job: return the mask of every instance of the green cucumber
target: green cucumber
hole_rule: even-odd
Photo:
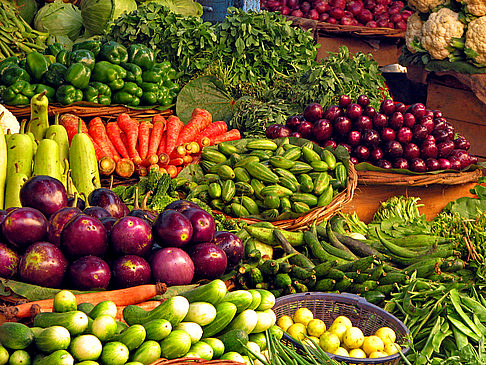
[[[104,315],[108,315],[114,318],[116,317],[117,313],[117,309],[116,305],[113,301],[109,300],[107,300],[99,303],[94,307],[92,311],[91,310],[88,314],[90,318],[95,319],[100,316]]]
[[[300,147],[287,145],[292,147],[288,148],[282,156],[283,157],[287,159],[295,161],[300,159],[298,158],[300,158],[302,154],[302,150]]]
[[[329,185],[325,188],[323,192],[319,197],[317,202],[317,206],[320,207],[326,206],[331,203],[332,200],[334,196],[334,192],[332,187],[333,186]]]
[[[208,361],[212,359],[214,355],[214,353],[213,349],[209,344],[202,341],[200,341],[191,345],[190,350],[189,348],[189,353],[194,353],[196,354],[201,358]]]
[[[278,168],[289,169],[295,165],[296,161],[295,161],[288,159],[285,158],[281,156],[272,156],[269,160],[270,164],[276,168]]]
[[[279,168],[275,168],[274,171],[279,177],[284,177],[289,179],[295,183],[298,184],[298,180],[297,180],[296,176],[289,171],[284,169]]]
[[[250,305],[249,304],[248,309],[251,309],[256,310],[259,306],[261,302],[262,298],[262,296],[258,289],[249,289],[248,291],[252,296],[252,301]]]
[[[314,189],[314,183],[311,177],[307,174],[300,174],[298,179],[299,181],[300,186],[300,190],[305,193],[311,193]]]
[[[312,181],[314,182],[314,186],[313,193],[318,196],[320,196],[325,190],[329,185],[330,181],[330,177],[326,172],[322,172],[317,175],[317,177]]]
[[[34,361],[34,365],[74,365],[74,358],[70,353],[65,350],[58,350],[46,356]],[[22,360],[21,364],[26,364],[28,363]],[[12,361],[13,353],[10,360]],[[11,362],[12,365],[16,363]]]
[[[218,168],[216,173],[219,175],[222,180],[227,180],[234,179],[235,177],[235,173],[233,169],[230,166],[226,165],[220,165]]]
[[[293,202],[301,202],[306,204],[310,206],[316,206],[318,202],[318,198],[315,195],[307,193],[295,193],[290,196],[290,200]]]
[[[276,317],[275,314],[272,309],[266,309],[268,310],[261,311],[257,311],[257,323],[252,332],[250,333],[259,333],[263,332],[267,330],[274,325],[276,321]]]
[[[201,342],[204,342],[210,345],[213,350],[213,358],[216,359],[220,358],[224,353],[225,351],[224,344],[221,340],[217,338],[212,337],[210,338],[205,338],[201,339]]]
[[[75,336],[84,332],[88,326],[88,319],[87,315],[83,312],[79,311],[71,311],[69,312],[60,313],[50,312],[44,312],[40,313],[34,317],[33,325],[39,327],[46,328],[55,325],[62,326],[66,328],[70,332],[71,336]],[[1,337],[0,338],[0,342],[3,344]]]
[[[217,313],[215,319],[207,325],[203,327],[203,338],[212,337],[221,331],[232,321],[236,314],[237,310],[237,306],[231,302],[222,302],[216,305]]]
[[[251,305],[253,298],[252,294],[248,291],[244,290],[235,290],[237,291],[228,292],[223,299],[222,302],[230,302],[236,305],[237,309],[237,314],[240,313],[245,310]]]
[[[77,310],[77,303],[76,298],[73,293],[67,290],[62,290],[56,294],[53,299],[53,312],[64,312],[73,311]]]
[[[123,343],[115,341],[106,343],[103,347],[102,352],[100,358],[101,362],[105,365],[123,365],[128,361],[129,357],[129,351],[127,347]]]
[[[261,160],[256,156],[248,156],[238,161],[234,166],[234,168],[238,168],[239,167],[244,168],[246,165],[247,164],[251,162],[258,162]]]
[[[238,149],[233,145],[227,142],[223,142],[218,144],[218,151],[227,156],[230,156],[235,153],[238,153]]]
[[[142,324],[145,329],[146,333],[146,340],[150,340],[159,341],[163,339],[169,335],[172,330],[172,326],[168,320],[162,319],[155,319],[148,322]]]
[[[130,352],[137,348],[145,341],[146,337],[146,331],[143,325],[136,324],[131,326],[130,326],[124,330],[119,334],[112,339],[116,341],[120,342],[126,345]]]
[[[221,197],[224,202],[228,202],[232,200],[235,195],[236,191],[236,187],[234,181],[232,180],[225,180],[222,186],[222,190]]]
[[[246,144],[246,148],[252,150],[267,150],[274,151],[279,147],[276,143],[271,140],[267,139],[257,139],[255,140],[250,141]]]
[[[246,208],[242,205],[238,203],[232,203],[231,206],[230,205],[234,217],[245,217],[250,215],[250,214]]]
[[[275,304],[275,297],[270,291],[263,289],[255,289],[260,293],[261,297],[261,300],[259,306],[254,310],[261,311],[262,311],[273,308]]]
[[[277,184],[275,184],[267,186],[260,191],[260,195],[261,193],[265,198],[268,194],[269,195],[275,196],[280,198],[281,197],[289,196],[293,194],[293,191],[289,189]]]
[[[266,195],[263,202],[265,207],[269,209],[275,209],[279,208],[280,204],[280,198],[276,195]]]
[[[134,352],[130,354],[130,361],[135,362],[135,361],[141,363],[145,365],[151,364],[157,360],[161,357],[161,347],[159,343],[155,341],[151,340],[147,340],[138,347]]]
[[[202,160],[204,160],[216,163],[220,163],[224,162],[228,159],[225,155],[218,151],[212,148],[203,148],[201,155]]]
[[[225,353],[231,352],[235,352],[244,353],[245,349],[245,345],[249,342],[248,334],[244,330],[240,329],[234,329],[227,332],[218,337],[223,343],[225,348]]]
[[[244,194],[241,198],[241,203],[246,209],[248,211],[250,215],[258,215],[259,213],[259,209],[257,205],[254,200],[249,197],[245,195]]]
[[[295,165],[291,168],[289,170],[291,173],[296,174],[300,174],[309,172],[313,170],[312,166],[304,162],[300,161],[296,161]]]
[[[188,334],[191,338],[191,343],[193,344],[199,341],[203,335],[203,331],[202,327],[198,324],[194,322],[181,322],[178,326],[173,329],[176,330],[182,330]]]
[[[312,146],[308,146],[304,145],[302,148],[302,154],[305,161],[310,164],[317,161],[321,161],[321,158],[319,154],[313,150]]]
[[[239,181],[235,183],[235,191],[236,195],[242,195],[251,196],[254,194],[254,190],[252,186],[248,183]]]
[[[108,315],[102,315],[94,319],[89,328],[89,332],[99,338],[103,342],[109,341],[117,334],[118,326],[115,319]]]
[[[255,196],[260,199],[263,199],[263,196],[261,195],[261,191],[265,186],[261,181],[255,178],[250,180],[250,185],[253,187]]]
[[[204,326],[212,322],[216,318],[217,312],[216,308],[210,303],[206,302],[193,302],[189,304],[189,309],[184,319],[184,322],[193,322],[199,324],[200,326]]]
[[[71,337],[69,331],[65,328],[61,326],[52,326],[45,329],[39,334],[35,338],[35,343],[38,349],[43,352],[48,353],[53,352],[57,350],[64,350],[68,348],[71,341]]]
[[[225,331],[229,331],[235,329],[241,329],[248,333],[252,332],[256,325],[258,320],[258,316],[255,310],[247,309],[238,314],[233,319],[225,329]]]
[[[69,351],[77,361],[82,361],[97,360],[101,354],[102,350],[102,344],[100,340],[96,336],[89,334],[85,334],[73,338],[70,344]]]
[[[262,164],[258,162],[250,162],[245,165],[245,168],[249,174],[253,177],[258,179],[264,182],[276,184],[279,180],[278,176],[267,167]]]
[[[308,212],[311,209],[308,204],[307,204],[303,202],[292,202],[292,209],[295,213],[304,214]]]
[[[220,183],[218,182],[213,182],[212,184],[211,182],[208,188],[208,193],[211,198],[216,199],[221,197],[222,192],[222,188]]]
[[[124,320],[130,325],[137,324],[143,324],[152,320],[161,318],[169,321],[173,327],[177,326],[185,317],[189,308],[189,301],[183,295],[179,295],[170,298],[163,302],[158,306],[150,311],[146,311],[135,305],[130,305],[124,308],[123,313]]]
[[[227,288],[223,280],[216,279],[207,284],[202,285],[188,291],[184,292],[180,295],[186,298],[190,303],[197,302],[207,302],[215,305],[222,301],[227,292]]]
[[[314,161],[310,163],[314,171],[321,172],[325,172],[330,169],[329,168],[327,164],[323,161]]]
[[[251,179],[250,175],[248,173],[244,168],[240,167],[236,167],[234,168],[235,178],[236,182],[240,181],[241,182],[250,183]]]
[[[181,330],[173,330],[165,339],[160,342],[161,356],[167,359],[173,359],[183,357],[189,350],[191,346],[191,337],[185,331]]]

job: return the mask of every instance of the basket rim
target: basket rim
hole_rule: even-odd
[[[406,354],[410,349],[410,332],[407,326],[399,319],[390,313],[379,307],[367,301],[363,298],[355,294],[345,292],[338,294],[334,293],[314,292],[307,292],[305,293],[290,294],[277,298],[273,310],[277,307],[310,299],[318,299],[327,300],[340,303],[353,304],[358,307],[366,307],[376,312],[387,320],[394,322],[404,332],[403,337],[409,345],[403,349],[401,353]],[[359,359],[331,354],[328,354],[336,360],[358,363],[371,364],[379,364],[398,359],[401,355],[398,353],[386,357],[371,359]],[[291,337],[287,335],[286,339],[288,340],[297,346],[302,346]]]

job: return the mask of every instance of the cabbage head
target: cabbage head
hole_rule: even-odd
[[[82,0],[80,6],[83,23],[89,35],[99,35],[104,34],[107,29],[108,29],[111,22],[119,17],[125,12],[129,13],[137,9],[137,4],[135,0]]]
[[[49,33],[55,36],[65,36],[74,41],[79,35],[83,26],[83,22],[80,9],[71,3],[65,3],[61,0],[57,0],[52,3],[46,3],[37,13],[34,19],[34,28],[39,31]]]

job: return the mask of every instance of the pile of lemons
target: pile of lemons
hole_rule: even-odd
[[[381,327],[374,334],[369,336],[365,336],[360,328],[353,326],[349,318],[345,316],[338,316],[328,328],[322,319],[315,318],[312,312],[308,308],[302,307],[295,311],[293,317],[286,315],[280,317],[277,321],[277,325],[294,338],[312,344],[318,345],[325,351],[336,355],[357,358],[377,358],[389,356],[398,352],[401,348],[396,342],[396,334],[390,327]]]

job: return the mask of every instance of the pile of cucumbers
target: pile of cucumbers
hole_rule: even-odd
[[[126,306],[123,310],[123,321],[117,321],[117,307],[114,302],[107,300],[94,305],[90,303],[76,303],[76,297],[67,290],[60,291],[54,298],[54,312],[41,312],[33,318],[33,328],[17,322],[6,322],[0,326],[0,364],[71,365],[75,363],[85,365],[147,365],[161,358],[172,359],[183,357],[199,357],[206,360],[225,359],[250,364],[251,352],[258,354],[265,349],[265,331],[270,330],[279,340],[283,332],[275,325],[276,317],[271,308],[275,305],[275,296],[266,290],[240,290],[228,292],[224,281],[217,279],[206,284],[169,298],[153,309],[147,310],[135,305]]]
[[[245,241],[245,259],[236,270],[236,282],[242,289],[257,288],[270,290],[276,297],[291,294],[310,291],[329,292],[348,292],[362,295],[368,301],[374,304],[380,304],[398,289],[398,285],[407,284],[412,277],[425,278],[444,282],[461,280],[454,272],[464,269],[465,262],[449,252],[452,243],[443,241],[436,245],[423,246],[420,251],[414,251],[416,256],[398,259],[397,255],[383,249],[375,244],[371,246],[367,240],[357,240],[338,233],[332,228],[336,220],[332,219],[319,225],[313,225],[303,232],[276,229],[270,222],[260,222],[245,227],[238,235]],[[411,249],[404,246],[400,252],[408,254]],[[385,244],[390,247],[397,244],[386,240]]]
[[[266,139],[242,140],[235,144],[225,142],[203,149],[200,164],[206,175],[190,188],[189,197],[196,197],[207,202],[214,208],[234,217],[258,217],[266,219],[274,219],[286,212],[289,217],[305,214],[314,208],[327,206],[332,200],[334,196],[347,187],[348,181],[347,161],[340,161],[330,149],[323,149],[311,142],[307,142],[300,146],[291,143],[288,137],[279,141]]]

